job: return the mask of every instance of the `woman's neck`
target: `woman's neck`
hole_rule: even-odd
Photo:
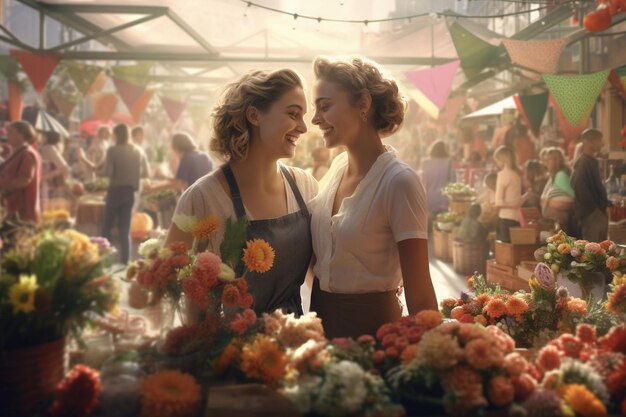
[[[282,181],[280,174],[277,160],[273,158],[268,157],[259,152],[254,152],[250,151],[245,160],[234,161],[228,162],[232,170],[237,176],[239,181],[254,186],[262,186],[272,184],[279,179]]]
[[[372,134],[368,136],[359,138],[353,145],[347,147],[348,161],[348,165],[346,175],[350,176],[361,177],[365,176],[380,155],[387,151],[386,150],[379,135],[377,134]]]

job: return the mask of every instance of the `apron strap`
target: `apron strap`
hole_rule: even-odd
[[[308,209],[294,179],[286,166],[280,164],[280,167],[291,188],[294,195],[298,203],[300,209],[304,211],[308,215]]]
[[[221,168],[224,175],[226,179],[230,189],[231,197],[237,218],[241,218],[246,215],[245,210],[238,186],[233,173],[229,165],[225,164]]]

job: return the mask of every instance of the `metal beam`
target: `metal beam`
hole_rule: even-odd
[[[1,35],[0,36],[0,41],[6,42],[7,44],[18,47],[18,48],[34,52],[38,50],[30,45],[25,44],[18,40],[16,42],[14,39]]]
[[[198,33],[182,19],[175,13],[171,10],[167,10],[167,16],[181,29],[189,36],[193,39],[205,50],[209,53],[213,55],[219,55],[219,51],[214,48]]]
[[[16,0],[19,2],[38,11],[42,11],[47,15],[56,20],[60,23],[66,26],[84,34],[88,34],[100,31],[102,29],[79,16],[71,13],[64,13],[50,12],[48,8],[48,4],[38,2],[34,0]],[[117,50],[131,50],[131,46],[113,36],[107,36],[105,42],[114,45]]]
[[[56,3],[36,2],[50,12],[63,14],[70,13],[96,13],[119,14],[164,14],[168,12],[169,8],[165,6],[145,6],[128,4],[116,5],[90,4],[62,4]]]
[[[126,60],[141,61],[145,60],[154,61],[181,61],[214,63],[219,62],[274,62],[311,63],[315,56],[297,56],[275,57],[249,56],[216,56],[205,53],[151,52],[120,51],[116,52],[102,51],[69,51],[63,54],[63,59],[76,60]],[[403,65],[440,65],[454,61],[457,58],[417,57],[369,57],[380,64]]]
[[[161,17],[164,13],[162,14],[148,15],[130,22],[116,26],[107,30],[102,30],[98,32],[90,34],[66,43],[57,46],[53,48],[49,49],[49,51],[56,51],[68,48],[85,42],[90,40],[99,38],[132,27],[155,19]]]

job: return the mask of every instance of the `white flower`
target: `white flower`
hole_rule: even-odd
[[[235,272],[227,265],[221,262],[220,266],[220,270],[217,276],[219,280],[223,281],[224,282],[230,282],[234,281],[235,277]]]
[[[186,233],[191,233],[193,229],[196,225],[198,223],[198,219],[194,216],[187,215],[183,214],[177,214],[173,216],[173,221],[180,230]]]
[[[172,256],[173,255],[173,251],[171,249],[167,248],[161,248],[158,253],[158,255],[159,259],[164,260]]]
[[[161,242],[159,239],[151,238],[141,243],[138,248],[138,252],[142,257],[146,258],[150,257],[151,253],[156,250],[158,250],[161,246]]]
[[[284,394],[298,409],[303,414],[311,411],[312,407],[312,398],[317,395],[322,379],[316,376],[307,376],[299,379],[296,385],[289,387],[284,390]]]

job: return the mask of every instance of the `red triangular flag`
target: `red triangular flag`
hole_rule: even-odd
[[[141,95],[135,102],[130,109],[131,116],[132,116],[135,123],[139,122],[140,117],[141,118],[154,94],[154,90],[145,90]]]
[[[22,68],[30,80],[37,94],[41,95],[49,78],[58,64],[62,56],[62,53],[37,53],[19,50],[11,50],[9,53],[17,58]]]
[[[112,79],[116,88],[118,93],[129,110],[131,109],[135,103],[144,92],[146,87],[141,86],[125,80],[119,77],[113,75]]]
[[[187,106],[187,103],[184,101],[180,101],[172,99],[163,95],[160,95],[160,99],[162,104],[172,123],[176,123]]]
[[[108,122],[112,117],[115,112],[118,102],[118,98],[115,94],[111,93],[104,93],[93,99],[95,102],[94,108],[95,106],[94,112],[96,119],[102,122]]]

